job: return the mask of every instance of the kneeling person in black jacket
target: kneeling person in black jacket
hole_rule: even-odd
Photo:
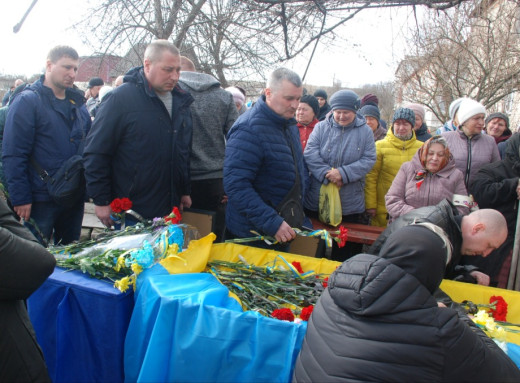
[[[458,381],[507,382],[520,381],[520,371],[503,351],[465,315],[449,308],[439,306],[433,295],[443,279],[446,265],[450,260],[450,250],[442,231],[439,235],[435,226],[410,225],[397,230],[386,240],[378,256],[366,254],[360,254],[344,262],[330,277],[328,287],[321,296],[308,323],[308,330],[296,364],[293,378],[294,382],[386,381],[412,382],[425,381],[447,382]]]
[[[54,257],[41,246],[27,229],[15,220],[10,210],[4,201],[0,199],[0,265],[0,329],[0,382],[50,382],[42,352],[37,343],[35,334],[27,312],[24,300],[28,298],[47,278],[54,271],[55,261]]]

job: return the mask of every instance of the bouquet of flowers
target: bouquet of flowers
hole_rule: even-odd
[[[212,261],[208,263],[208,272],[212,273],[220,282],[226,286],[239,301],[244,309],[255,311],[265,316],[293,322],[308,321],[317,300],[327,285],[328,277],[317,275],[312,271],[304,272],[299,262],[289,263],[279,254],[272,263],[262,266],[256,266],[247,262],[243,257],[239,257],[242,261],[237,263],[221,261]]]
[[[48,249],[55,255],[58,267],[80,270],[95,278],[106,278],[112,281],[115,287],[123,291],[134,285],[138,274],[166,257],[175,257],[186,248],[190,240],[200,237],[197,230],[187,225],[172,224],[172,217],[177,209],[177,215],[180,221],[180,213],[176,207],[171,214],[163,218],[157,218],[152,221],[140,222],[134,226],[130,226],[118,231],[109,231],[94,240],[63,246],[55,246]],[[126,205],[120,205],[121,209],[132,206]]]

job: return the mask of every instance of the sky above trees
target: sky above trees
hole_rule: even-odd
[[[404,51],[404,34],[416,24],[412,8],[408,8],[364,10],[338,30],[338,34],[344,38],[325,44],[319,44],[306,77],[306,83],[317,85],[332,86],[334,81],[339,82],[345,87],[393,80],[395,69]],[[81,56],[94,53],[92,48],[84,44],[81,35],[70,27],[84,15],[88,4],[82,1],[48,0],[39,0],[29,15],[18,33],[13,33],[13,26],[17,24],[31,3],[31,0],[16,0],[3,5],[4,22],[0,26],[4,51],[0,65],[0,73],[27,76],[42,72],[46,55],[49,49],[58,44],[67,44],[76,48]],[[312,49],[308,48],[299,58],[290,61],[284,64],[303,74],[307,65]],[[273,68],[266,68],[267,73]]]

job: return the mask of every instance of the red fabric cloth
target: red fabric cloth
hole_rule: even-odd
[[[315,126],[319,121],[316,118],[307,125],[302,125],[304,124],[297,123],[297,128],[298,126],[300,136],[300,140],[302,147],[302,151],[305,150],[305,147],[309,137],[313,130]]]

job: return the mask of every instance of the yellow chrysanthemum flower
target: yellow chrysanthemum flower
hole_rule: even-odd
[[[143,270],[142,266],[141,266],[137,263],[132,263],[131,266],[131,268],[133,272],[135,275],[139,275]]]
[[[128,290],[130,283],[131,282],[129,277],[127,276],[119,280],[114,283],[114,287],[118,289],[122,292],[124,292],[127,290]]]
[[[120,257],[119,255],[116,265],[114,266],[114,270],[117,272],[119,272],[121,268],[125,266],[125,257],[126,256],[122,255]]]

